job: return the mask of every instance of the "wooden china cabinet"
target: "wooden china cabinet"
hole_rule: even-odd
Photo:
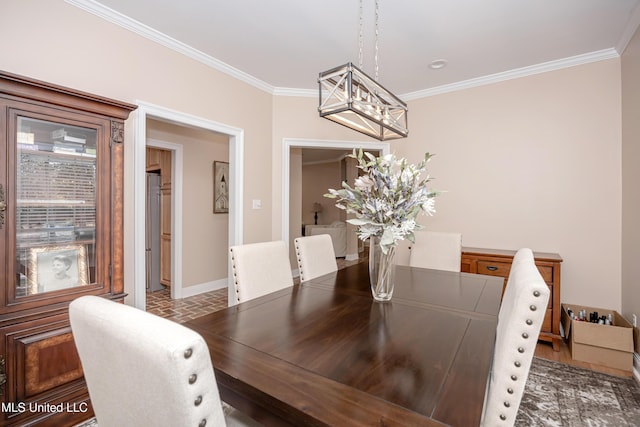
[[[92,412],[82,370],[69,325],[68,308],[70,301],[83,295],[98,295],[116,301],[124,299],[123,274],[123,153],[124,121],[136,106],[0,71],[0,282],[0,425],[72,425],[90,417]]]

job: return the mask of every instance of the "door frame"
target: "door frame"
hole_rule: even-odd
[[[289,213],[290,205],[290,156],[291,148],[309,148],[332,149],[344,149],[349,150],[361,148],[365,149],[378,150],[384,155],[390,154],[390,146],[389,142],[353,141],[323,140],[292,138],[284,138],[282,142],[282,222],[281,226],[282,234],[282,239],[289,247],[289,237],[290,217]]]
[[[227,135],[229,139],[229,173],[230,177],[229,190],[229,245],[241,244],[243,240],[243,202],[244,150],[244,130],[224,124],[142,101],[136,101],[138,108],[134,113],[133,164],[134,215],[133,294],[134,306],[142,310],[146,309],[145,235],[146,153],[147,140],[146,133],[146,119],[151,118],[181,126],[204,129]],[[172,263],[171,268],[172,284],[171,297],[177,299],[182,298],[182,169],[182,156],[175,155],[172,160],[172,167],[175,181],[172,185],[172,216]],[[232,300],[232,291],[227,282],[229,300]]]

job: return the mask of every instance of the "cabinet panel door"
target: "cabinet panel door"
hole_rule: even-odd
[[[38,416],[39,411],[46,403],[68,394],[86,394],[82,368],[67,318],[67,313],[12,325],[0,328],[0,339],[4,347],[3,352],[6,356],[5,365],[7,376],[2,397],[2,404],[13,409],[3,414],[5,420],[16,418],[20,419]],[[83,410],[88,411],[88,406],[82,405]]]
[[[538,269],[540,273],[544,280],[548,283],[553,283],[553,266],[541,265],[538,264]]]
[[[160,248],[161,266],[161,271],[160,284],[167,286],[171,286],[171,259],[172,255],[171,250],[171,242],[172,238],[171,231],[171,188],[169,183],[168,189],[163,185],[161,192],[161,244]]]
[[[161,264],[160,279],[160,283],[166,286],[171,286],[171,242],[170,238],[165,240],[164,235],[161,239]]]
[[[161,164],[160,157],[161,159],[161,154],[160,150],[152,148],[146,147],[146,171],[152,171],[157,170],[161,168]]]
[[[111,151],[109,145],[100,142],[109,135],[111,125],[109,120],[67,112],[62,118],[56,110],[8,101],[4,106],[7,112],[7,138],[2,139],[7,158],[8,173],[5,188],[6,217],[3,232],[5,259],[3,275],[6,281],[2,294],[1,312],[17,311],[24,308],[50,304],[54,301],[70,300],[82,292],[99,293],[110,290],[111,236],[107,231],[111,226],[111,211],[112,187],[108,184],[111,173]]]
[[[547,308],[546,312],[541,329],[542,332],[552,332],[552,320],[553,312],[551,308]]]

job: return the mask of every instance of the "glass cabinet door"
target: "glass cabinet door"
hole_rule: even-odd
[[[16,247],[16,298],[87,285],[95,282],[96,232],[96,153],[97,130],[27,117],[19,116],[17,120],[16,159],[15,243]]]

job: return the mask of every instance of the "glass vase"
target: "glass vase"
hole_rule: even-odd
[[[396,245],[391,246],[386,254],[382,251],[379,237],[371,237],[369,251],[369,273],[371,289],[374,300],[381,302],[390,301],[392,297],[394,289],[395,271],[395,263]]]

